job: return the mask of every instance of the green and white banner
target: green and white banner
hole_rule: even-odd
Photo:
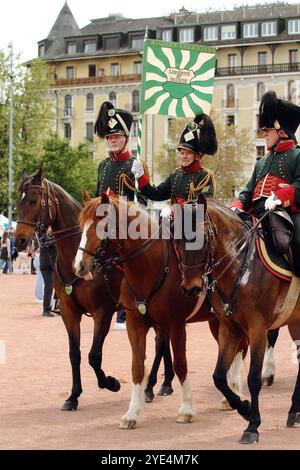
[[[216,48],[199,45],[168,42],[156,40],[146,40],[144,45],[143,62],[143,71],[141,91],[141,114],[159,114],[177,117],[191,117],[202,112],[209,114],[212,100],[216,59]]]

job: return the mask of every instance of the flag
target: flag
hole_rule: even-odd
[[[199,45],[168,42],[157,40],[146,40],[144,44],[143,61],[143,70],[141,90],[141,114],[158,114],[176,117],[191,117],[202,112],[209,114],[213,95],[214,78],[216,59],[216,48]]]

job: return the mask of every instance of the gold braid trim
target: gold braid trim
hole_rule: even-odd
[[[129,189],[134,192],[136,188],[129,183],[133,183],[132,182],[128,175],[124,174],[126,173],[121,173],[119,177],[119,191],[121,196],[125,195],[124,194],[124,186],[125,186]]]
[[[195,182],[191,182],[189,188],[188,201],[190,201],[194,199],[194,195],[198,192],[203,190],[210,182],[212,183],[213,191],[213,198],[215,198],[216,187],[216,183],[215,178],[213,171],[209,169],[203,168],[207,173],[204,177],[198,184],[195,188],[194,183]]]

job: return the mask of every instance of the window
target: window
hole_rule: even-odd
[[[262,23],[261,28],[261,32],[262,36],[275,36],[277,33],[277,25],[275,21],[269,21],[271,22],[266,22]]]
[[[138,135],[139,121],[137,120],[133,120],[132,135],[132,137],[138,137]]]
[[[204,37],[203,37],[205,41],[218,40],[218,27],[216,26],[212,27],[205,27],[204,30]]]
[[[69,66],[67,67],[66,68],[66,78],[69,80],[74,78],[74,68],[73,66]]]
[[[231,70],[232,69],[236,66],[236,54],[228,54],[228,66]]]
[[[263,95],[266,91],[266,88],[264,83],[263,82],[259,82],[257,85],[257,101],[261,101]]]
[[[139,76],[142,72],[142,62],[140,61],[138,62],[134,62],[134,74],[139,74]]]
[[[258,65],[261,66],[265,66],[267,62],[267,53],[265,52],[258,52]]]
[[[90,40],[92,41],[85,41],[84,44],[84,52],[96,52],[96,41],[94,40]]]
[[[67,45],[67,54],[73,54],[77,52],[76,43],[74,42],[68,42]]]
[[[172,41],[172,30],[164,30],[166,31],[162,31],[162,40],[165,41],[169,42]]]
[[[45,54],[45,45],[43,44],[44,45],[40,45],[39,48],[39,57],[43,57]]]
[[[288,84],[288,100],[295,103],[296,99],[296,86],[295,81],[289,81]]]
[[[265,147],[263,146],[256,146],[256,153],[257,157],[256,155],[257,160],[261,158],[265,155]]]
[[[67,117],[71,117],[72,113],[72,96],[70,95],[66,95],[64,99],[64,116]]]
[[[88,93],[86,99],[86,110],[89,111],[93,111],[94,109],[94,95],[92,93]]]
[[[234,107],[235,97],[235,91],[234,86],[233,84],[229,84],[227,87],[227,107]]]
[[[226,118],[226,122],[227,126],[235,125],[235,116],[233,115],[227,115]]]
[[[69,123],[65,123],[64,126],[64,136],[65,138],[70,140],[72,135],[72,133],[71,124]]]
[[[118,63],[112,63],[111,66],[111,74],[112,76],[116,76],[120,75],[120,67]]]
[[[138,90],[134,90],[132,94],[132,112],[139,112],[140,104],[140,94]]]
[[[243,25],[243,37],[247,38],[256,37],[258,36],[258,23],[249,23]]]
[[[288,34],[296,34],[300,33],[300,19],[295,19],[293,20],[289,20],[288,23]]]
[[[236,25],[227,25],[221,27],[221,38],[222,40],[229,39],[236,39]]]
[[[106,38],[105,41],[105,48],[106,50],[110,50],[119,49],[120,45],[120,38],[118,37],[114,37],[110,38]]]
[[[86,125],[86,140],[93,142],[94,140],[94,123],[92,122],[87,122]]]
[[[142,37],[133,37],[132,40],[132,48],[135,49],[143,49],[144,43],[144,38]]]
[[[289,63],[292,65],[297,63],[298,61],[298,50],[296,49],[291,49],[293,50],[289,50]]]
[[[96,77],[96,65],[94,64],[89,64],[88,69],[88,73],[89,75],[87,76],[92,77]]]
[[[116,107],[116,94],[115,92],[111,92],[110,94],[109,92],[109,101],[114,105],[112,106]]]
[[[99,68],[98,72],[98,76],[100,77],[104,77],[105,72],[104,69],[105,68]]]
[[[179,32],[179,42],[184,43],[193,43],[194,39],[194,33],[193,29],[181,29]]]

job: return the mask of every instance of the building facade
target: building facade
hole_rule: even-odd
[[[59,136],[68,138],[74,146],[85,140],[91,141],[95,158],[104,158],[106,153],[103,142],[94,140],[93,127],[101,103],[105,100],[111,100],[116,106],[133,112],[134,120],[130,144],[132,151],[136,152],[139,111],[142,53],[145,31],[147,27],[149,38],[214,46],[218,48],[213,108],[220,118],[229,124],[234,124],[248,132],[255,143],[255,149],[252,160],[245,163],[245,174],[250,174],[256,159],[265,153],[264,142],[258,128],[258,109],[262,94],[268,90],[275,90],[278,96],[299,104],[300,74],[300,4],[290,5],[283,2],[272,4],[240,7],[230,10],[201,13],[190,12],[182,8],[179,12],[164,17],[141,19],[128,19],[118,15],[93,20],[80,30],[66,1],[47,38],[39,42],[39,56],[47,62],[53,78],[51,93],[56,113],[56,130]],[[161,152],[163,143],[168,139],[168,117],[147,115],[142,144],[142,157],[146,159],[153,177],[153,155]]]

